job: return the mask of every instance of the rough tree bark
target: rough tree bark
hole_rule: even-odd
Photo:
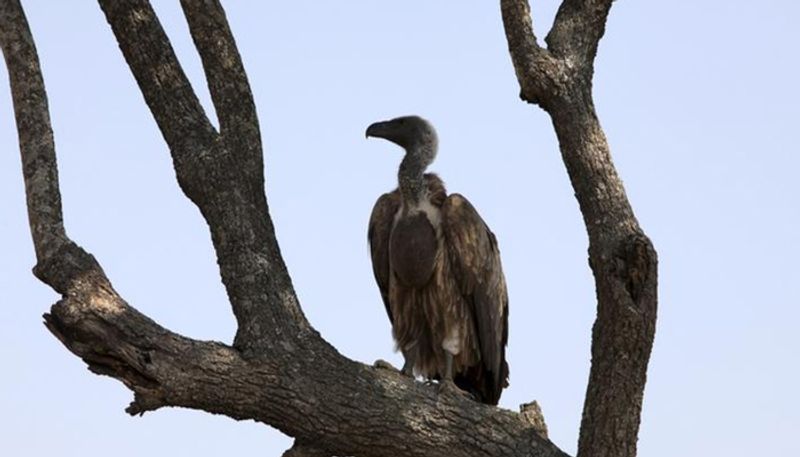
[[[351,455],[368,456],[565,456],[546,436],[542,419],[472,402],[458,395],[442,393],[388,370],[376,369],[347,359],[321,338],[304,317],[278,247],[264,191],[262,147],[254,103],[244,69],[221,5],[215,0],[181,0],[202,63],[221,128],[214,129],[198,101],[150,4],[144,0],[98,0],[129,66],[171,152],[177,179],[185,195],[198,206],[210,229],[222,277],[239,328],[233,345],[193,340],[171,332],[135,310],[117,294],[96,259],[68,238],[63,226],[55,150],[44,85],[33,40],[19,0],[0,0],[0,40],[9,74],[17,124],[31,230],[37,258],[34,274],[63,296],[44,317],[47,328],[72,352],[83,359],[93,372],[117,378],[135,393],[127,412],[138,415],[165,406],[179,406],[263,422],[297,439],[285,456]],[[597,282],[598,318],[593,330],[592,365],[580,437],[579,456],[634,455],[646,369],[654,331],[656,299],[656,253],[636,222],[614,169],[591,100],[592,64],[611,1],[564,1],[548,38],[549,50],[536,45],[526,1],[501,1],[509,46],[525,100],[537,103],[550,113],[590,237],[590,262]]]
[[[558,11],[553,27],[546,38],[547,49],[540,47],[534,34],[527,0],[500,0],[509,49],[520,86],[522,99],[540,106],[550,114],[558,139],[561,151],[589,236],[589,261],[595,278],[598,303],[598,314],[593,328],[592,363],[580,431],[578,456],[635,456],[647,367],[654,338],[657,307],[657,257],[654,247],[637,222],[611,159],[609,147],[595,111],[592,95],[594,61],[599,41],[603,35],[612,0],[564,0]]]

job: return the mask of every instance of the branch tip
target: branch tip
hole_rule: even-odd
[[[540,406],[536,400],[520,405],[520,415],[522,420],[531,425],[538,434],[543,438],[548,439],[548,431],[543,414]]]
[[[295,439],[293,446],[282,454],[282,457],[330,457],[331,453],[321,448],[316,447],[298,439]]]
[[[164,401],[156,396],[137,391],[134,395],[134,399],[125,410],[126,413],[132,416],[143,416],[145,412],[155,411],[166,405]]]

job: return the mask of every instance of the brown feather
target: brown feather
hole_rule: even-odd
[[[378,284],[385,307],[391,323],[393,320],[388,296],[390,271],[389,260],[389,241],[393,222],[401,201],[399,193],[396,189],[394,192],[382,194],[374,205],[369,222],[368,235],[374,276]]]
[[[508,325],[508,301],[506,285],[496,240],[494,235],[468,200],[459,194],[451,194],[444,203],[442,225],[448,253],[452,263],[453,275],[458,283],[460,293],[469,303],[480,349],[481,368],[470,370],[461,377],[462,382],[471,385],[472,389],[479,391],[486,402],[496,404],[503,388],[507,386],[508,366],[505,359]]]
[[[442,181],[435,174],[425,174],[427,190],[424,212],[412,212],[404,206],[398,190],[382,195],[374,207],[369,225],[369,238],[375,277],[392,323],[394,337],[398,347],[405,353],[413,352],[416,357],[415,373],[430,379],[439,379],[444,373],[446,354],[443,343],[455,334],[460,351],[453,358],[454,380],[463,389],[471,392],[484,402],[496,405],[502,390],[507,384],[508,369],[505,359],[505,348],[507,340],[507,294],[495,237],[465,197],[455,194],[448,197]]]
[[[420,288],[426,285],[431,278],[435,264],[435,258],[438,249],[436,231],[426,214],[421,212],[397,219],[391,232],[389,248],[390,254],[390,269],[401,283],[406,287]]]

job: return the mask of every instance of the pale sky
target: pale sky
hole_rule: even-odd
[[[498,237],[510,292],[510,383],[500,405],[512,409],[535,398],[541,403],[553,442],[574,454],[589,366],[590,333],[596,309],[584,227],[546,113],[520,101],[496,1],[361,2],[225,2],[256,100],[264,139],[268,196],[279,242],[307,317],[323,336],[347,356],[368,363],[382,357],[400,364],[367,255],[366,224],[375,198],[394,187],[401,151],[387,142],[364,140],[364,128],[374,121],[412,112],[428,118],[438,128],[441,148],[433,168],[450,188],[470,199]],[[797,123],[800,118],[799,2],[725,0],[654,2],[615,1],[597,60],[594,84],[597,109],[636,214],[660,254],[659,320],[644,402],[639,447],[641,456],[800,456],[800,366],[800,242],[800,192]],[[41,59],[55,132],[67,232],[99,260],[118,291],[132,305],[165,326],[190,337],[231,342],[236,326],[220,280],[207,228],[196,208],[178,190],[167,149],[96,2],[24,1]],[[0,444],[0,455],[118,456],[255,454],[278,457],[292,441],[270,427],[184,409],[164,409],[133,419],[123,412],[132,395],[119,381],[93,375],[44,328],[41,316],[59,297],[29,273],[35,262],[25,211],[22,177],[6,71],[0,71]],[[211,107],[197,56],[176,2],[156,1],[154,5],[204,105]],[[546,36],[558,1],[534,1],[534,22],[539,38]]]

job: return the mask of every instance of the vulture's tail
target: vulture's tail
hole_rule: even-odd
[[[456,375],[454,379],[455,384],[461,389],[471,394],[476,400],[486,404],[497,405],[503,389],[508,386],[508,373],[509,371],[507,363],[503,359],[500,369],[501,372],[497,375],[489,370],[481,363],[474,366],[470,367],[465,371]]]

